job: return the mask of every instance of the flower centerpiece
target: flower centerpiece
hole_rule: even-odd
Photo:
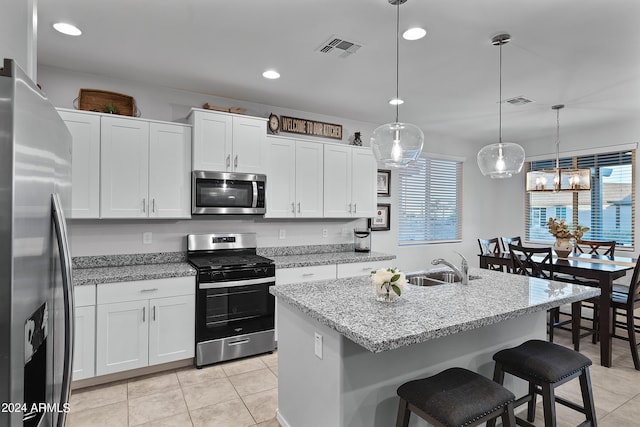
[[[395,301],[401,294],[407,281],[404,273],[396,268],[383,268],[371,272],[371,281],[374,287],[377,298],[378,301],[391,302]]]
[[[556,238],[556,242],[554,243],[553,247],[559,258],[566,258],[573,250],[573,245],[570,239],[574,239],[579,242],[584,233],[591,229],[588,227],[583,227],[579,225],[575,226],[573,231],[570,230],[569,226],[564,219],[554,218],[549,218],[547,225],[550,233]]]

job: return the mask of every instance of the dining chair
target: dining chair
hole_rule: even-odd
[[[480,255],[501,254],[501,248],[499,238],[495,237],[490,239],[477,239],[480,249]],[[487,263],[488,269],[496,271],[504,271],[503,265]]]
[[[552,251],[551,247],[544,248],[536,247],[525,247],[509,243],[508,247],[512,264],[510,273],[532,277],[536,277],[550,280],[554,280]],[[548,310],[549,316],[548,327],[549,341],[553,342],[554,328],[561,326],[571,321],[560,322],[560,309],[557,307],[552,309]],[[533,261],[534,256],[542,257],[542,261]]]
[[[611,337],[629,341],[634,366],[636,370],[640,370],[640,358],[638,354],[638,345],[635,334],[640,332],[640,326],[636,325],[636,320],[640,319],[634,315],[634,310],[640,307],[640,261],[637,261],[635,266],[630,284],[627,292],[624,292],[624,287],[619,286],[615,287],[612,293],[611,306],[613,309],[613,325]],[[617,328],[626,328],[627,336],[617,334]],[[618,315],[624,316],[625,321],[618,320]]]
[[[584,333],[580,334],[579,338],[592,336],[592,344],[598,343],[598,329],[599,303],[598,298],[590,298],[581,302],[579,310],[575,315],[580,317],[582,323],[583,320],[591,322],[591,327],[586,327],[581,324],[580,328]],[[601,255],[613,257],[615,253],[616,241],[579,240],[574,246],[576,253]],[[567,275],[556,275],[555,280],[587,286],[599,287],[599,282],[596,280],[585,279]],[[583,316],[581,310],[585,308],[592,310],[592,318]],[[566,330],[571,329],[559,324],[558,328]],[[579,349],[579,341],[573,345],[575,349]],[[573,316],[569,313],[564,313],[561,309],[559,314]]]
[[[521,237],[520,236],[516,236],[514,237],[502,237],[500,238],[502,246],[503,252],[508,253],[509,251],[509,244],[520,245],[518,246],[522,245]]]

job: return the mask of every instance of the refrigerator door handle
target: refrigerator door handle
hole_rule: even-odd
[[[52,218],[54,226],[60,258],[63,287],[64,300],[65,332],[64,362],[62,384],[62,388],[60,400],[60,408],[63,408],[69,400],[72,375],[73,351],[75,327],[74,322],[74,314],[72,272],[71,257],[67,236],[66,222],[58,193],[53,193],[51,197],[52,209]],[[66,413],[61,411],[58,418],[58,427],[63,427],[65,423]]]

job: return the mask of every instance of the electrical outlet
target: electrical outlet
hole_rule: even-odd
[[[142,235],[143,244],[151,244],[152,242],[152,232],[144,232]]]
[[[328,236],[328,230],[325,228],[323,228],[322,231],[322,236],[323,238],[327,238]]]
[[[284,229],[279,229],[279,231],[278,238],[281,239],[281,240],[286,238],[286,230]]]
[[[314,350],[315,356],[322,360],[323,356],[323,336],[316,332],[315,335],[314,339],[315,343],[315,348]]]
[[[343,227],[342,230],[342,236],[344,237],[348,237],[349,235],[349,229],[345,227]]]

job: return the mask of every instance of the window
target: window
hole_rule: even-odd
[[[398,240],[400,245],[418,244],[457,240],[461,240],[462,184],[462,161],[455,160],[420,157],[416,161],[400,171],[399,176],[399,225]]]
[[[618,246],[632,248],[634,244],[635,192],[634,178],[635,174],[635,149],[616,152],[572,157],[560,159],[560,167],[590,168],[592,176],[591,190],[573,193],[569,192],[553,193],[528,193],[526,200],[526,213],[525,224],[527,240],[552,242],[553,238],[545,225],[549,217],[565,218],[569,224],[577,224],[591,228],[583,237],[586,240],[615,240]],[[527,162],[527,170],[552,169],[555,165],[555,160]]]

